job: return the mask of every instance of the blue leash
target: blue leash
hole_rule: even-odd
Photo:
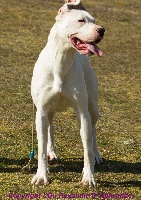
[[[35,106],[33,102],[33,113],[32,128],[32,150],[31,150],[29,155],[30,159],[28,163],[27,162],[27,166],[26,164],[22,169],[22,171],[30,171],[33,165],[34,161],[34,154],[35,156],[34,149],[34,122],[35,118],[34,120],[35,112]]]

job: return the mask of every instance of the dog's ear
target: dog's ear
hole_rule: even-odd
[[[65,0],[65,4],[59,9],[58,14],[56,17],[56,21],[60,21],[65,13],[66,13],[73,9],[78,10],[84,10],[85,12],[85,7],[82,5],[81,0]]]
[[[66,12],[68,12],[68,10],[66,6],[65,5],[61,7],[58,11],[58,13],[55,19],[57,20],[55,21],[60,21]]]
[[[74,9],[81,10],[85,10],[85,8],[82,3],[81,0],[65,0],[65,2],[67,5],[69,10]]]

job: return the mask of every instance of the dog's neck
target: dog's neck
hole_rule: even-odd
[[[48,38],[47,48],[48,48],[50,52],[49,53],[51,56],[50,56],[49,56],[51,60],[49,62],[52,68],[54,78],[58,85],[61,84],[64,78],[67,74],[71,68],[73,63],[76,52],[76,50],[71,47],[68,42],[59,37],[56,24],[51,28],[50,34]],[[52,54],[54,56],[52,57]]]

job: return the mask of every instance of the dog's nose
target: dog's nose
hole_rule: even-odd
[[[105,29],[103,28],[97,28],[96,30],[99,34],[100,37],[103,37],[104,35]]]

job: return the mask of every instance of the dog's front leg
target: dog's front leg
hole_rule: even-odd
[[[87,111],[82,114],[80,114],[80,118],[81,126],[80,132],[84,149],[84,162],[83,177],[81,182],[85,185],[94,186],[95,186],[94,175],[94,160],[93,143],[93,137],[92,132],[91,119],[89,113]]]
[[[37,138],[38,140],[38,167],[36,175],[33,178],[31,183],[37,185],[43,184],[47,184],[48,183],[47,176],[48,161],[47,156],[47,143],[48,135],[47,137],[48,121],[48,115],[47,111],[42,108],[42,106],[38,107],[37,106],[36,121]]]

